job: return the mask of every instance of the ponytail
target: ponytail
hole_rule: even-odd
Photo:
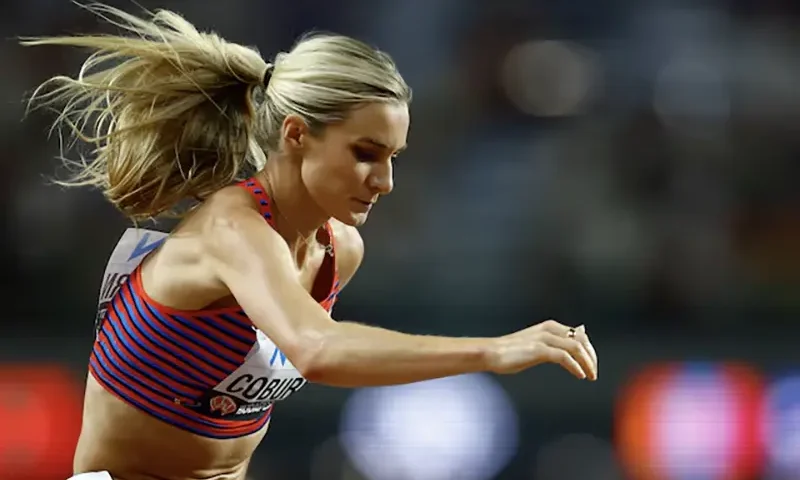
[[[254,49],[227,42],[214,33],[202,33],[174,12],[159,10],[146,20],[102,4],[90,4],[85,8],[132,35],[128,36],[99,35],[29,38],[22,41],[25,46],[52,45],[82,47],[94,50],[76,77],[56,76],[43,83],[33,94],[29,106],[55,108],[59,113],[52,130],[66,127],[73,137],[91,145],[88,159],[81,157],[80,161],[67,161],[62,147],[61,158],[74,169],[71,178],[56,182],[66,187],[91,186],[101,189],[108,200],[127,216],[135,220],[145,220],[167,213],[176,213],[177,205],[187,198],[201,200],[242,176],[249,162],[257,166],[263,165],[264,155],[254,137],[257,114],[253,99],[255,89],[263,90],[263,79],[269,65]]]

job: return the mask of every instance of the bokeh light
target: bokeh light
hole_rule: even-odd
[[[39,366],[18,365],[0,367],[0,479],[24,480],[66,478],[72,470],[72,458],[81,427],[82,397],[82,388],[76,384],[74,377],[65,369],[59,366]]]
[[[767,393],[767,402],[765,414],[765,429],[767,433],[767,452],[769,463],[768,469],[777,479],[792,480],[800,479],[800,374],[796,373],[779,377],[770,387]]]
[[[636,480],[730,480],[749,479],[760,471],[763,458],[763,435],[761,425],[763,390],[759,377],[751,368],[739,365],[676,364],[651,366],[645,369],[630,382],[621,397],[617,415],[617,446],[628,473]]]
[[[526,42],[513,47],[506,56],[501,73],[501,82],[510,101],[522,112],[530,115],[548,117],[572,116],[582,112],[596,87],[595,83],[598,79],[597,67],[589,50],[570,42],[552,40]]]
[[[345,451],[355,466],[371,480],[438,480],[446,478],[457,478],[463,480],[484,480],[492,478],[510,459],[517,449],[518,431],[516,414],[505,392],[491,377],[477,374],[442,379],[401,386],[367,389],[355,392],[346,404],[343,413],[340,438]]]

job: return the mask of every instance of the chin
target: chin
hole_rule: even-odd
[[[359,227],[366,223],[368,217],[368,213],[353,212],[349,212],[344,215],[338,215],[334,216],[335,219],[341,222],[346,225],[354,227]]]

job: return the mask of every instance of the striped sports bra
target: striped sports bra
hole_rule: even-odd
[[[150,230],[128,229],[117,244],[107,265],[101,290],[96,325],[96,336],[89,363],[89,372],[105,389],[130,405],[176,427],[205,437],[221,439],[240,437],[256,432],[268,422],[275,402],[286,399],[305,385],[306,381],[273,342],[252,324],[243,310],[238,306],[208,310],[180,311],[157,303],[142,289],[141,261],[164,241],[168,234]],[[326,310],[330,311],[336,301],[339,289],[333,234],[330,225],[326,224],[329,246],[315,283],[312,294]],[[269,197],[254,177],[239,184],[253,195],[265,220],[274,227]]]

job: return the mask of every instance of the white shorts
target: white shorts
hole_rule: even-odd
[[[71,477],[67,480],[113,480],[109,473],[106,471],[101,472],[92,472],[79,474]]]

